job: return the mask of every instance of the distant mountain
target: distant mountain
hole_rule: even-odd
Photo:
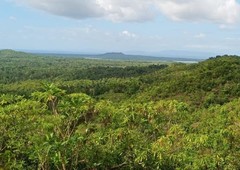
[[[176,61],[185,62],[197,62],[202,60],[200,59],[190,58],[186,58],[168,57],[159,57],[155,56],[139,55],[133,55],[125,54],[121,52],[109,52],[111,53],[97,54],[69,54],[51,53],[36,53],[34,54],[48,56],[68,57],[75,57],[91,59],[100,59],[115,60],[140,61],[163,61],[172,62]]]
[[[103,59],[121,60],[152,60],[150,61],[155,60],[161,60],[160,58],[151,56],[139,55],[133,55],[125,54],[121,52],[109,52],[111,53],[106,53],[93,56],[93,57]]]
[[[159,54],[159,56],[139,55],[135,55],[125,54],[121,52],[112,52],[101,54],[87,54],[61,53],[28,53],[11,50],[0,50],[0,55],[3,56],[17,56],[19,57],[28,55],[29,56],[33,54],[37,55],[46,56],[68,57],[84,58],[91,59],[102,59],[113,60],[142,61],[155,61],[180,62],[197,62],[203,60],[191,55],[186,55],[186,57],[185,58],[184,53],[175,54],[174,52],[170,53],[166,51],[161,54]]]
[[[193,57],[194,58],[182,57],[173,57],[175,56],[169,57],[159,57],[155,56],[141,55],[133,55],[125,54],[121,52],[109,52],[111,53],[107,53],[96,55],[90,55],[86,57],[91,58],[105,59],[118,60],[135,60],[152,61],[180,61],[184,62],[187,61],[194,62],[201,61],[201,59],[197,59]]]
[[[101,55],[104,56],[125,56],[125,54],[121,52],[110,52],[108,53],[100,54],[101,57]]]

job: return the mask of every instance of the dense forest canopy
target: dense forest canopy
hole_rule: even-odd
[[[70,80],[89,79],[93,80],[105,78],[116,77],[133,77],[144,74],[150,73],[159,69],[160,68],[164,68],[167,66],[165,62],[153,61],[139,61],[125,60],[127,61],[111,60],[87,59],[83,58],[62,56],[51,56],[37,55],[9,50],[0,50],[0,74],[1,76],[0,83],[10,83],[22,81],[27,80],[45,80],[52,81],[53,79],[58,80]],[[143,67],[148,66],[150,67]]]
[[[116,169],[232,169],[240,169],[240,58],[236,56],[218,56],[194,64],[135,61],[98,60],[67,57],[39,56],[10,50],[1,50],[0,56],[0,169]]]

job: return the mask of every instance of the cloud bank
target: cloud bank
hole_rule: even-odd
[[[209,21],[217,23],[221,23],[230,24],[236,23],[239,19],[240,13],[240,7],[239,2],[238,4],[236,0],[155,0],[155,1],[162,13],[173,20],[182,21],[180,20],[194,21],[198,22],[203,21]]]
[[[126,0],[14,0],[15,2],[27,5],[32,7],[52,14],[76,19],[95,18],[104,18],[116,22],[143,22],[151,20],[162,14],[171,19],[175,21],[187,21],[198,22],[207,21],[219,24],[233,24],[239,21],[240,15],[240,4],[235,0],[130,0],[132,1]]]

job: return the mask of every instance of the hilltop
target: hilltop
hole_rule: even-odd
[[[31,55],[31,54],[19,51],[17,51],[9,49],[3,49],[5,50],[0,50],[0,57],[26,57],[27,55]]]

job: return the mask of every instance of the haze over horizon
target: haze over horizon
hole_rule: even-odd
[[[225,54],[233,54],[240,55],[239,49],[240,37],[240,0],[184,0],[180,1],[174,0],[117,0],[113,1],[109,0],[59,0],[57,4],[55,0],[2,0],[0,3],[1,8],[0,13],[0,18],[2,23],[0,29],[0,49],[10,49],[40,51],[56,51],[83,53],[93,53],[120,52],[133,54],[154,55],[159,55],[165,52],[196,55]]]

